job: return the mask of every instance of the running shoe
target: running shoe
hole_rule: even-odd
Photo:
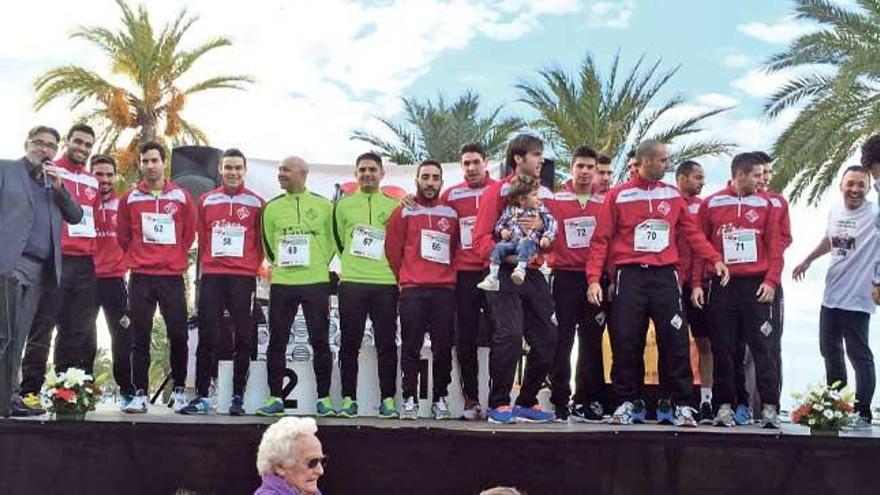
[[[276,417],[285,415],[285,410],[283,401],[279,398],[270,396],[266,400],[263,406],[262,406],[256,410],[256,415],[261,416]]]

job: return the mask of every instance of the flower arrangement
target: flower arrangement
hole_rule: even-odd
[[[47,373],[42,393],[45,400],[49,403],[48,411],[55,415],[56,419],[82,419],[87,411],[94,410],[100,391],[94,382],[92,377],[83,370],[76,368],[70,368],[56,375],[54,371]]]
[[[799,403],[791,415],[792,423],[808,426],[812,431],[825,432],[838,432],[841,428],[854,424],[854,393],[848,389],[841,387],[841,382],[837,381],[829,386],[825,385],[817,386],[804,393],[794,393],[794,397]]]

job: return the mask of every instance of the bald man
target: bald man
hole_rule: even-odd
[[[294,318],[301,304],[303,309],[312,350],[318,400],[315,411],[318,416],[332,416],[336,413],[330,398],[331,367],[332,363],[329,345],[329,302],[330,292],[329,263],[336,253],[336,245],[333,235],[333,206],[329,200],[317,194],[307,191],[305,186],[309,170],[307,162],[300,157],[288,157],[281,161],[278,170],[279,183],[284,192],[267,203],[262,215],[263,247],[266,258],[271,264],[271,277],[269,322],[270,338],[267,351],[267,365],[270,396],[256,414],[266,416],[279,416],[284,414],[284,398],[282,394],[282,384],[286,371],[286,351]]]

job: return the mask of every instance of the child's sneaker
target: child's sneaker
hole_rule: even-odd
[[[500,291],[500,286],[499,279],[488,274],[482,281],[477,284],[477,287],[485,291]]]
[[[519,286],[523,284],[525,279],[526,274],[525,269],[521,268],[515,268],[511,275],[511,279],[514,284]]]

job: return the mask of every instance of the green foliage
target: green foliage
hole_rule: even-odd
[[[805,197],[810,204],[817,203],[837,175],[839,170],[856,151],[865,138],[880,131],[880,16],[880,0],[857,0],[852,8],[825,0],[795,0],[795,15],[797,19],[817,24],[818,29],[794,40],[787,49],[766,60],[765,68],[769,73],[791,69],[795,74],[767,100],[764,110],[769,117],[777,117],[786,109],[801,108],[799,115],[775,141],[771,152],[777,159],[772,185],[774,189],[790,188],[790,199],[794,202]]]
[[[434,101],[423,101],[412,98],[402,98],[405,111],[405,123],[398,123],[386,118],[376,117],[394,136],[394,141],[387,141],[376,135],[359,129],[352,133],[351,139],[368,143],[379,154],[398,164],[415,164],[429,157],[444,163],[459,161],[459,149],[464,143],[479,142],[484,146],[488,156],[495,157],[503,153],[508,137],[524,128],[524,122],[517,118],[500,116],[501,106],[484,113],[480,111],[480,96],[468,90],[456,100],[450,104],[442,94]]]

